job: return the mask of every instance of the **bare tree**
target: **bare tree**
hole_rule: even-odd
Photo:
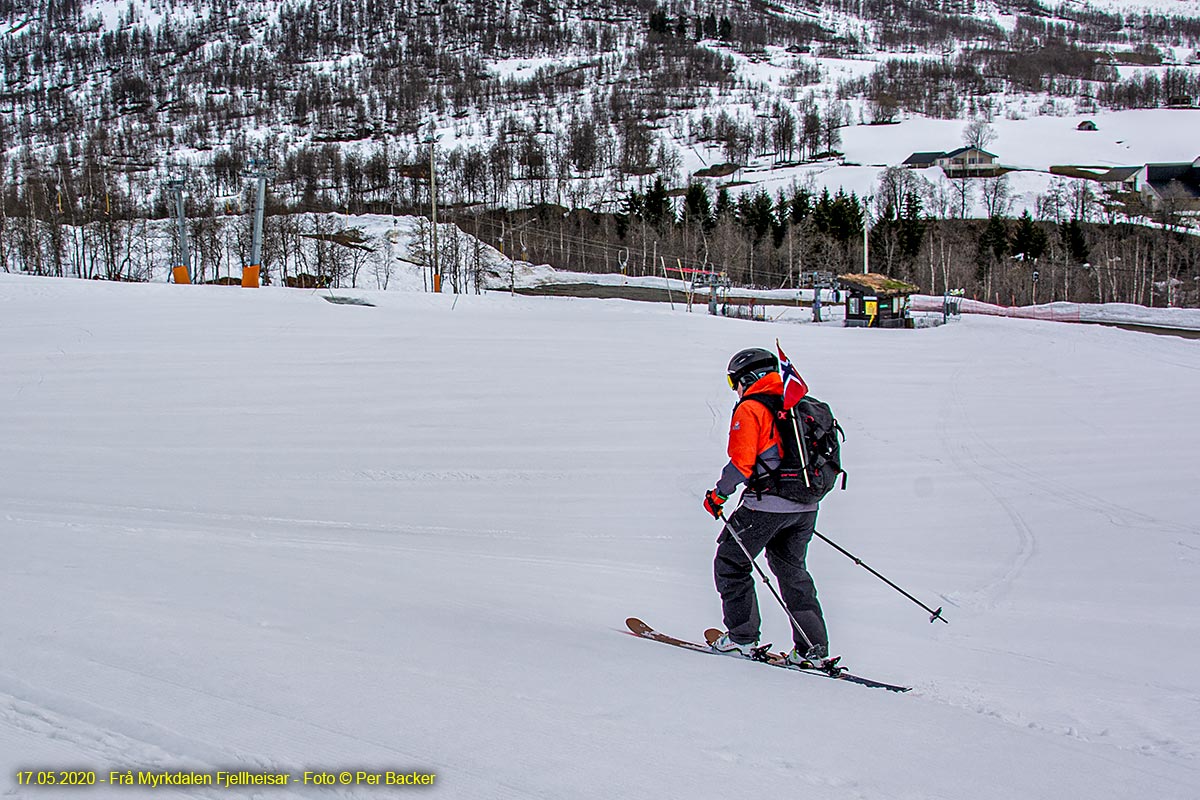
[[[7,207],[9,198],[6,185],[0,181],[0,220],[0,268],[5,272],[10,272],[9,261],[8,224]],[[0,149],[0,180],[4,176],[7,170],[7,155]]]
[[[143,219],[138,222],[136,241],[141,245],[139,249],[133,251],[133,232],[134,228],[132,221],[127,227],[131,237],[128,246],[137,258],[129,262],[129,268],[124,277],[125,280],[146,282],[154,280],[154,267],[157,260],[157,253],[167,248],[162,248],[162,236],[157,235],[151,228],[148,220]]]
[[[392,245],[389,241],[386,247],[374,250],[371,255],[371,267],[378,289],[386,290],[393,275],[395,258]]]
[[[989,123],[981,119],[977,119],[968,123],[964,129],[962,140],[965,146],[984,150],[994,142],[996,137],[995,131]]]
[[[108,215],[102,222],[100,231],[102,255],[104,266],[104,277],[109,280],[119,280],[131,266],[134,224],[132,220],[117,220]]]
[[[408,244],[409,259],[422,267],[422,279],[425,284],[424,288],[428,291],[430,287],[432,267],[431,248],[431,229],[428,221],[423,217],[418,217],[415,225],[410,234]]]
[[[1088,181],[1080,179],[1071,183],[1068,194],[1072,218],[1086,222],[1089,221],[1095,210],[1097,200],[1096,195]]]
[[[801,148],[808,158],[812,158],[819,152],[822,125],[820,116],[815,106],[810,106],[803,113],[803,125],[801,137]]]
[[[1179,227],[1182,221],[1182,211],[1188,206],[1193,197],[1178,180],[1172,180],[1163,192],[1156,209],[1156,218],[1166,231],[1172,231]]]
[[[772,135],[772,142],[777,160],[784,160],[791,161],[794,155],[797,135],[797,124],[795,116],[787,105],[777,99],[772,109],[773,124]]]
[[[365,244],[367,238],[360,228],[352,228],[341,232],[346,241],[349,252],[349,270],[352,288],[357,288],[357,279],[360,271],[367,264],[374,252],[374,248]]]
[[[1002,174],[983,179],[981,191],[982,198],[989,217],[1000,216],[1005,216],[1012,201],[1011,190],[1006,174]]]
[[[5,198],[0,197],[0,267],[5,273],[10,271],[8,260],[8,237],[7,216],[5,208]],[[2,161],[0,161],[0,172],[3,168]]]
[[[870,98],[870,112],[872,124],[889,124],[895,121],[899,108],[899,102],[893,95],[883,92],[878,92]]]
[[[973,210],[973,194],[971,179],[963,178],[949,180],[950,194],[952,200],[951,215],[953,218],[966,219],[969,211]]]
[[[876,217],[885,219],[899,215],[903,208],[906,195],[915,193],[924,200],[930,194],[930,183],[914,171],[899,167],[888,167],[881,176],[874,195]]]
[[[825,106],[825,113],[821,120],[821,139],[826,153],[834,153],[841,144],[841,137],[840,128],[843,124],[844,114],[844,109],[839,103],[831,102]]]
[[[223,218],[210,208],[210,212],[196,217],[191,222],[190,238],[193,243],[197,259],[195,274],[201,283],[219,279],[225,252],[222,242],[224,229]]]
[[[1065,182],[1062,178],[1057,177],[1052,179],[1045,194],[1040,196],[1037,201],[1037,214],[1040,218],[1062,223],[1067,205],[1066,194],[1067,194]]]

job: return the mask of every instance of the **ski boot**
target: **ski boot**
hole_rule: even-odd
[[[745,657],[755,660],[766,660],[771,644],[760,645],[757,641],[752,643],[739,643],[732,640],[727,631],[709,644],[717,652],[728,654],[737,653]]]
[[[794,647],[785,657],[785,663],[799,668],[826,672],[835,676],[844,670],[838,666],[841,656],[828,656],[826,647],[822,645],[814,645],[802,654],[798,647]]]

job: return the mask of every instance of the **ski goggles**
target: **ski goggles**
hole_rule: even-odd
[[[731,374],[727,374],[727,382],[731,390],[736,390],[736,385],[733,379]]]

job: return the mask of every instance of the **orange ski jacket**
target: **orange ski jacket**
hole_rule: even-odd
[[[764,476],[778,467],[782,458],[782,441],[774,425],[771,411],[761,402],[740,402],[732,415],[727,448],[729,459],[716,485],[716,491],[723,496],[731,496],[739,486],[757,475]],[[817,506],[799,503],[768,494],[759,497],[747,491],[743,496],[743,503],[753,510],[788,512],[815,510]],[[773,372],[756,381],[742,396],[754,394],[783,395],[783,383],[779,373]]]

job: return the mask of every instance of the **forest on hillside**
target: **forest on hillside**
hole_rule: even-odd
[[[871,203],[851,193],[798,187],[773,197],[762,190],[734,196],[725,188],[713,193],[701,182],[671,193],[659,177],[644,191],[630,189],[614,214],[545,203],[514,210],[476,206],[442,207],[438,267],[451,291],[479,291],[491,264],[482,249],[488,245],[517,260],[581,272],[688,277],[695,271],[722,273],[736,284],[767,289],[810,286],[814,273],[858,271],[863,263],[863,228],[866,221],[871,269],[913,282],[929,294],[961,289],[969,296],[1005,305],[1066,300],[1081,302],[1128,302],[1152,306],[1199,305],[1200,238],[1179,225],[1180,216],[1163,207],[1139,224],[1118,220],[1111,197],[1094,194],[1085,182],[1055,182],[1039,200],[1037,218],[1027,211],[1014,218],[1008,211],[1007,178],[961,179],[932,186],[907,169],[885,171]],[[120,280],[147,280],[179,257],[171,226],[110,209],[83,220],[56,213],[49,219],[0,216],[0,264],[37,274]],[[363,286],[386,288],[392,273],[389,244],[368,241],[346,216],[282,209],[272,200],[264,229],[264,280],[304,286]],[[201,281],[235,280],[243,264],[249,263],[251,214],[211,212],[189,217],[188,228],[194,279]],[[433,269],[431,225],[422,223],[404,244],[413,265]],[[983,220],[959,213],[967,202],[982,202],[989,212]]]
[[[736,284],[767,288],[811,286],[813,273],[859,271],[863,265],[863,216],[867,217],[870,269],[910,281],[932,294],[963,288],[968,296],[1004,305],[1063,300],[1082,302],[1127,302],[1155,306],[1200,304],[1196,275],[1200,275],[1200,238],[1180,228],[1178,222],[1160,212],[1157,227],[1115,221],[1111,208],[1084,184],[1054,184],[1040,200],[1038,218],[1027,212],[1013,219],[1005,210],[1005,178],[951,182],[951,191],[986,191],[992,212],[984,219],[966,219],[954,212],[960,197],[928,192],[911,172],[897,169],[886,172],[870,205],[852,193],[798,189],[772,197],[765,192],[746,193],[734,200],[724,189],[714,196],[700,184],[692,184],[684,194],[671,197],[659,180],[645,193],[631,191],[618,214],[598,214],[547,206],[516,212],[492,212],[452,216],[462,229],[493,243],[504,242],[507,252],[527,261],[587,272],[680,276],[679,267],[726,273]]]

